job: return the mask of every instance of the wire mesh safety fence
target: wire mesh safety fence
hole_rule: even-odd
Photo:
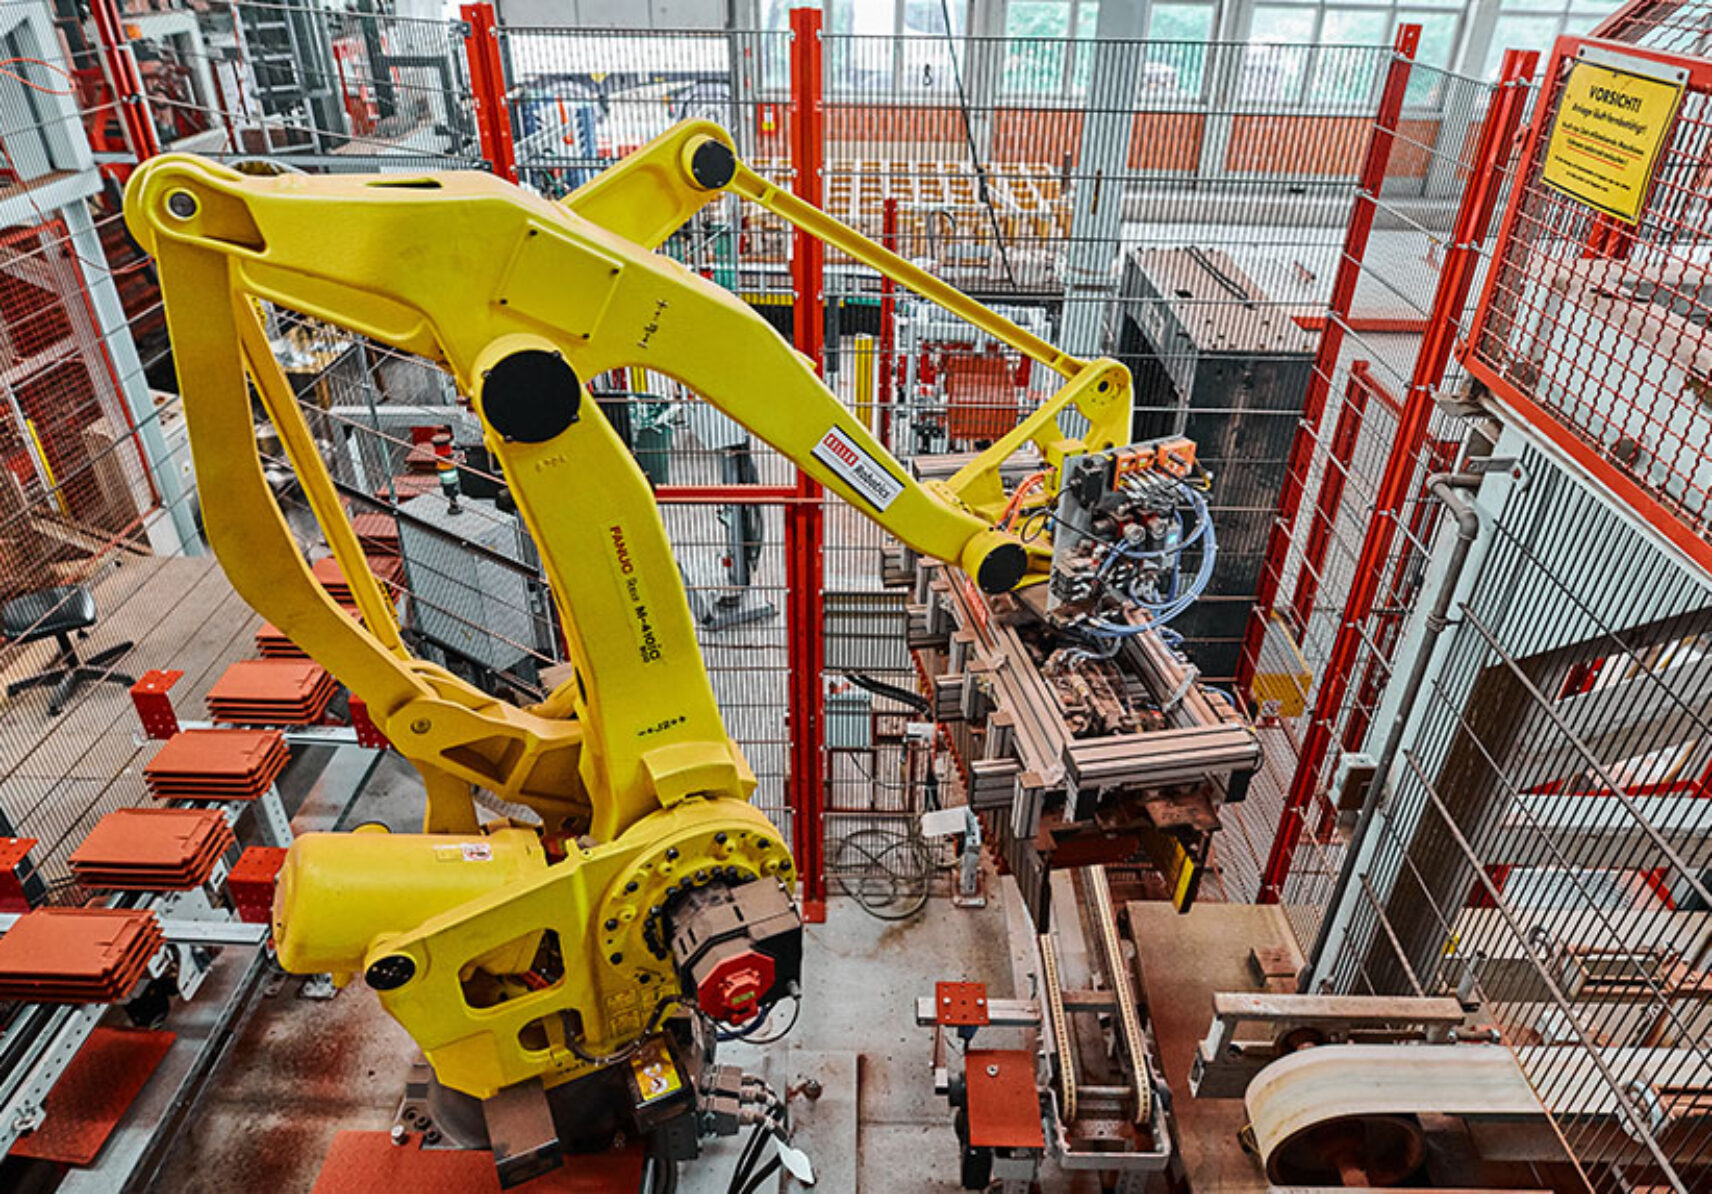
[[[1712,113],[1712,94],[1698,77],[1684,88],[1648,186],[1629,197],[1613,195],[1609,213],[1584,200],[1575,175],[1551,164],[1589,151],[1575,130],[1569,83],[1581,42],[1560,40],[1546,74],[1539,127],[1483,313],[1473,360],[1483,384],[1562,437],[1595,470],[1622,489],[1637,491],[1662,522],[1681,524],[1680,541],[1705,564],[1712,556],[1705,545],[1712,520],[1712,465],[1707,464],[1712,428],[1702,382],[1712,304],[1705,285],[1708,221],[1704,187]],[[1680,16],[1624,26],[1645,45],[1701,50],[1681,36]],[[1704,69],[1703,59],[1679,59],[1654,71]],[[1653,81],[1654,89],[1674,97],[1677,83]],[[1572,129],[1561,149],[1555,129],[1566,121]],[[1633,153],[1633,146],[1621,145],[1611,153]]]
[[[474,168],[481,161],[472,114],[462,28],[458,23],[396,16],[369,4],[347,11],[295,0],[230,0],[221,3],[128,13],[124,19],[146,94],[146,105],[160,148],[228,160],[261,157],[318,170]],[[65,19],[61,26],[87,100],[111,103],[111,84],[95,61],[94,36],[75,19]],[[135,153],[109,121],[94,126],[96,151],[108,154]]]
[[[787,87],[762,88],[763,64],[788,56],[791,39],[789,32],[658,30],[613,30],[507,25],[499,30],[520,176],[546,196],[565,195],[604,168],[682,120],[703,119],[719,124],[733,135],[739,154],[775,181],[786,182],[792,174],[787,152],[793,116]],[[763,256],[756,245],[744,244],[741,256],[745,262]],[[737,256],[736,244],[722,248],[728,259]]]
[[[326,324],[275,309],[270,338],[374,571],[386,580],[412,650],[486,690],[531,705],[563,681],[564,640],[547,573],[510,497],[505,477],[484,447],[481,427],[450,376],[435,365]],[[759,783],[754,802],[788,832],[791,822],[784,791],[788,719],[786,714],[783,534],[778,508],[752,504],[668,500],[661,509],[718,704]],[[638,368],[589,379],[586,391],[648,479],[663,490],[751,483],[762,476],[746,433],[669,378]],[[277,449],[263,430],[263,450],[278,467],[279,496],[307,557],[325,556],[327,548]],[[761,458],[768,480],[785,471],[775,453]]]
[[[1362,329],[1357,298],[1314,439],[1306,505],[1290,543],[1273,635],[1289,634],[1299,716],[1278,718],[1258,794],[1233,820],[1280,823],[1295,834],[1274,838],[1261,892],[1284,851],[1280,898],[1309,957],[1316,988],[1351,993],[1462,994],[1481,1000],[1553,1117],[1564,1155],[1596,1189],[1699,1189],[1707,1179],[1706,1056],[1703,829],[1696,804],[1704,789],[1704,690],[1697,666],[1707,582],[1598,494],[1519,440],[1501,440],[1497,454],[1520,453],[1481,494],[1488,553],[1439,650],[1444,662],[1422,697],[1431,707],[1413,723],[1359,859],[1347,858],[1347,832],[1364,803],[1380,724],[1398,713],[1393,658],[1432,648],[1431,638],[1403,649],[1398,640],[1436,577],[1426,567],[1441,521],[1420,482],[1465,458],[1469,425],[1431,407],[1410,424],[1405,406],[1418,395],[1420,356],[1386,359],[1381,334]],[[1361,280],[1409,294],[1389,273],[1377,232]],[[1390,541],[1373,553],[1375,508],[1396,495]],[[1453,229],[1420,225],[1432,269]],[[1472,286],[1448,311],[1460,335],[1473,324]],[[1227,890],[1236,876],[1234,831],[1224,841]],[[1437,387],[1450,393],[1460,381],[1454,370]],[[1517,164],[1505,146],[1506,184]]]
[[[1592,36],[1666,53],[1695,55],[1704,53],[1706,48],[1707,5],[1699,0],[1685,0],[1675,3],[1643,3],[1622,5],[1612,12],[1593,29]]]
[[[989,302],[1025,329],[1082,356],[1114,353],[1136,373],[1137,438],[1184,433],[1203,440],[1202,461],[1215,475],[1212,505],[1224,547],[1211,590],[1180,625],[1208,678],[1228,683],[1265,535],[1282,451],[1266,452],[1269,431],[1288,436],[1313,322],[1325,302],[1326,266],[1353,194],[1360,139],[1390,53],[1377,47],[1285,47],[1243,44],[1019,39],[876,38],[827,33],[827,205],[840,218]],[[841,384],[901,457],[973,450],[1002,436],[1064,380],[930,304],[893,290],[832,256],[827,279],[836,329],[850,339],[849,362],[835,360]],[[1244,369],[1265,375],[1253,386],[1233,379]]]
[[[42,206],[42,189],[0,195],[30,219],[6,233],[5,292],[8,481],[23,496],[7,505],[7,590],[84,579],[91,584],[104,626],[139,639],[123,668],[182,667],[188,676],[176,694],[182,717],[204,717],[201,691],[230,660],[255,654],[259,626],[206,559],[178,568],[170,535],[144,540],[141,525],[180,522],[187,551],[199,535],[187,448],[153,269],[124,235],[115,188],[136,158],[86,28],[30,4],[34,22],[5,43],[32,61],[9,63],[2,82],[34,98],[34,124],[19,124],[9,90],[5,134],[9,181],[61,180],[78,188],[63,210]],[[542,576],[482,452],[474,418],[437,367],[280,309],[269,318],[270,338],[344,499],[419,651],[493,691],[531,701],[542,695],[541,671],[564,657]],[[307,170],[463,168],[478,163],[457,26],[291,5],[228,3],[138,13],[129,25],[162,146],[220,157],[258,156]],[[721,706],[761,783],[756,802],[790,831],[782,793],[786,734],[778,509],[680,504],[664,510],[702,626],[719,625],[703,650]],[[34,857],[51,883],[64,883],[63,857],[101,813],[146,799],[122,688],[80,689],[57,724],[32,696],[13,701],[0,720],[6,760],[2,805],[14,827],[42,839]],[[776,457],[754,454],[676,383],[640,372],[596,380],[597,400],[650,475],[715,483],[754,480],[756,455],[774,480],[786,476]],[[308,559],[327,554],[269,427],[258,420],[258,441],[279,499]],[[448,519],[433,468],[433,432],[454,433],[464,491],[459,519]],[[35,669],[52,644],[13,643],[6,678]],[[142,445],[125,418],[144,407],[161,444]],[[113,371],[125,363],[131,406],[115,405]],[[163,477],[186,482],[170,499],[149,491]],[[91,304],[107,299],[102,335],[91,333]],[[767,618],[726,626],[735,605]],[[110,730],[116,737],[89,750],[85,736]]]
[[[1359,871],[1364,881],[1316,978],[1338,992],[1399,994],[1462,991],[1481,1000],[1556,1121],[1565,1146],[1597,1190],[1700,1189],[1712,1174],[1712,1128],[1703,1106],[1712,1078],[1708,1014],[1708,752],[1706,639],[1712,596],[1706,577],[1658,546],[1657,540],[1536,448],[1525,447],[1513,471],[1485,483],[1479,562],[1463,585],[1387,798],[1380,805]]]
[[[1234,898],[1278,898],[1302,942],[1312,942],[1344,859],[1344,836],[1362,787],[1341,782],[1340,759],[1362,751],[1387,684],[1404,622],[1417,602],[1439,516],[1423,485],[1428,474],[1449,470],[1460,458],[1469,427],[1432,406],[1432,393],[1454,391],[1459,379],[1448,365],[1448,334],[1466,321],[1485,232],[1460,245],[1459,211],[1468,207],[1464,185],[1492,168],[1475,160],[1499,88],[1416,63],[1406,67],[1408,91],[1424,90],[1443,98],[1439,122],[1430,131],[1412,123],[1403,105],[1362,192],[1367,233],[1343,243],[1330,266],[1342,295],[1322,319],[1305,380],[1312,394],[1279,477],[1300,495],[1287,537],[1273,537],[1263,569],[1276,594],[1250,664],[1266,759],[1246,804],[1228,812],[1220,857],[1227,893]],[[1464,202],[1434,204],[1411,201],[1419,175],[1438,176]],[[1424,344],[1438,335],[1440,368],[1423,371]],[[1491,185],[1501,187],[1510,146],[1504,145]],[[1466,279],[1452,308],[1446,305],[1456,270]],[[1389,525],[1390,543],[1375,545],[1375,523]],[[1411,181],[1399,188],[1389,181],[1398,172]]]
[[[149,654],[165,637],[188,643],[198,627],[188,610],[173,616],[173,605],[192,592],[202,597],[206,649],[243,615],[215,618],[220,599],[202,584],[212,561],[163,558],[195,547],[195,510],[158,303],[145,262],[127,241],[113,193],[103,187],[88,134],[105,132],[116,116],[110,98],[93,97],[86,71],[102,69],[69,55],[47,4],[21,3],[0,6],[0,253],[0,487],[0,600],[5,603],[0,672],[8,692],[0,713],[0,811],[12,831],[40,839],[35,857],[56,891],[67,883],[63,857],[101,813],[142,799],[140,780],[119,779],[135,752],[129,701],[116,678],[165,662]],[[198,653],[189,668],[206,666]]]

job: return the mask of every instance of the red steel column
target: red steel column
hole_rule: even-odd
[[[1418,24],[1403,24],[1397,30],[1395,46],[1358,183],[1357,192],[1335,274],[1327,316],[1305,394],[1302,413],[1287,460],[1287,468],[1238,665],[1237,689],[1245,692],[1252,681],[1270,615],[1278,593],[1332,378],[1340,355],[1358,281],[1367,248],[1421,30]]]
[[[132,149],[139,162],[159,155],[161,148],[149,111],[143,81],[124,28],[118,0],[91,0],[90,6],[121,121]]]
[[[879,347],[879,375],[877,389],[878,408],[877,437],[882,445],[892,451],[891,433],[896,381],[895,338],[895,282],[887,275],[881,279]],[[887,249],[897,252],[898,203],[894,196],[886,196],[883,201],[882,245]]]
[[[785,507],[790,758],[789,801],[793,813],[795,856],[802,885],[802,916],[811,923],[823,922],[827,913],[824,849],[825,762],[822,676],[824,671],[823,530],[822,486],[799,471],[795,488],[798,500]],[[822,204],[823,107],[822,13],[816,8],[791,9],[791,145],[795,195],[818,207]],[[794,344],[821,371],[824,364],[824,244],[798,229],[793,244]]]
[[[498,177],[515,183],[518,179],[510,117],[506,99],[505,73],[500,52],[498,23],[492,3],[482,2],[461,5],[459,14],[469,30],[464,41],[471,84],[473,106],[481,149],[491,171]]]
[[[1365,624],[1387,567],[1397,514],[1412,488],[1433,405],[1433,391],[1444,377],[1480,258],[1478,248],[1489,227],[1539,54],[1507,50],[1498,86],[1481,132],[1435,294],[1431,311],[1358,561],[1343,617],[1328,660],[1262,881],[1260,902],[1278,903],[1312,799],[1318,790],[1319,776],[1349,684]]]
[[[1304,551],[1304,559],[1291,601],[1292,624],[1300,630],[1307,628],[1317,595],[1326,552],[1341,509],[1341,502],[1353,454],[1364,418],[1369,395],[1377,386],[1366,360],[1352,362],[1343,405],[1339,413],[1330,446],[1330,457],[1321,484]]]

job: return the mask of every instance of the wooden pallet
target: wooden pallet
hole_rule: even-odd
[[[986,176],[988,202],[982,202],[979,179],[967,161],[895,161],[835,159],[826,166],[823,205],[829,213],[874,240],[882,239],[886,200],[897,201],[896,250],[908,258],[927,256],[936,243],[982,252],[999,237],[1009,245],[1057,243],[1070,236],[1071,208],[1059,171],[1040,163],[1009,164],[991,169]],[[748,261],[781,263],[788,259],[790,229],[779,217],[759,209],[745,209],[742,228]],[[760,159],[751,164],[769,179],[789,177],[789,163],[781,159]]]

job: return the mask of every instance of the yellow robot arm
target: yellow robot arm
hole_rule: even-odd
[[[237,589],[362,697],[397,748],[434,774],[430,829],[469,829],[474,821],[459,785],[476,784],[559,816],[592,804],[592,833],[604,841],[646,812],[696,791],[743,796],[752,782],[723,733],[648,484],[582,388],[582,379],[622,366],[643,366],[677,378],[920,552],[957,563],[995,592],[1019,582],[1031,562],[1023,546],[990,526],[1004,500],[996,465],[1029,439],[1055,464],[1067,447],[1100,450],[1126,437],[1128,373],[1113,361],[1078,362],[757,176],[737,162],[724,132],[711,124],[687,124],[667,133],[557,206],[482,174],[249,178],[194,157],[165,156],[138,172],[127,195],[130,226],[157,258],[199,476],[209,492],[208,531]],[[267,300],[445,364],[473,399],[535,541],[566,627],[581,688],[554,695],[541,716],[510,709],[405,654],[263,335],[254,300]],[[1063,392],[946,486],[922,488],[820,384],[809,364],[736,297],[650,249],[723,188],[750,198],[955,310],[1070,379]],[[356,584],[367,630],[338,614],[298,560],[252,452],[246,369],[279,432],[335,554]],[[1066,441],[1055,416],[1074,401],[1093,423],[1085,445]]]
[[[309,835],[294,846],[276,902],[276,941],[287,969],[365,974],[450,1085],[480,1096],[538,1075],[551,1084],[587,1071],[654,1029],[691,983],[670,959],[661,912],[691,889],[791,877],[791,859],[747,800],[755,781],[718,713],[674,560],[648,482],[583,386],[585,378],[637,366],[675,377],[919,552],[957,563],[989,591],[1009,589],[1043,568],[1043,554],[995,527],[1006,499],[997,466],[1030,441],[1052,471],[1069,451],[1106,449],[1128,438],[1129,375],[1117,362],[1075,360],[752,173],[717,126],[694,122],[671,130],[557,205],[483,174],[249,177],[188,155],[151,160],[130,181],[125,212],[134,235],[156,257],[210,540],[236,590],[366,702],[379,728],[424,775],[429,801],[424,835]],[[262,302],[304,313],[445,366],[472,401],[538,550],[567,638],[575,676],[535,708],[517,709],[408,654],[264,332]],[[737,298],[653,250],[701,206],[727,191],[765,207],[968,319],[1068,379],[1057,396],[947,484],[920,485],[823,386],[808,362]],[[263,475],[252,431],[251,383],[360,606],[362,625],[341,613],[305,566]],[[479,834],[472,787],[534,808],[548,832],[581,840],[552,865],[527,831]],[[1057,417],[1073,404],[1091,427],[1080,441],[1065,436]]]

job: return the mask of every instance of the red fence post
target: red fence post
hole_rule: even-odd
[[[90,7],[121,122],[133,152],[140,163],[158,155],[162,150],[150,114],[141,74],[124,28],[118,0],[91,0]]]
[[[785,508],[785,545],[787,574],[790,764],[790,804],[793,814],[795,854],[802,885],[802,916],[811,923],[823,922],[827,913],[824,850],[825,761],[822,676],[824,671],[823,516],[821,485],[799,471],[795,491],[799,499]],[[822,13],[816,8],[791,9],[791,60],[793,192],[816,207],[822,204],[823,110]],[[822,371],[824,363],[824,244],[800,229],[793,244],[794,338],[796,347]]]
[[[895,284],[889,276],[882,278],[879,311],[879,358],[880,372],[877,389],[879,412],[876,424],[880,443],[890,450],[894,447],[891,442],[892,413],[895,401],[896,370],[895,351]],[[898,200],[889,195],[883,201],[882,245],[890,250],[897,252]]]
[[[1339,412],[1330,446],[1328,465],[1322,480],[1304,551],[1304,562],[1299,572],[1291,603],[1292,623],[1299,629],[1307,627],[1316,599],[1325,555],[1341,509],[1341,500],[1370,395],[1379,383],[1371,377],[1368,361],[1358,360],[1352,363],[1343,405]]]
[[[1351,589],[1323,676],[1264,873],[1259,898],[1262,903],[1278,903],[1312,799],[1318,790],[1319,775],[1349,683],[1365,624],[1387,568],[1398,513],[1415,482],[1419,452],[1425,443],[1435,387],[1443,380],[1480,258],[1480,244],[1489,227],[1539,54],[1507,50],[1500,80],[1481,131],[1434,297],[1432,308],[1354,573]]]
[[[1377,201],[1389,160],[1422,27],[1406,23],[1397,29],[1395,47],[1366,153],[1329,300],[1328,311],[1305,394],[1300,422],[1293,438],[1275,519],[1270,531],[1254,603],[1238,664],[1237,689],[1245,692],[1250,685],[1281,580],[1314,451],[1316,436],[1341,350],[1377,208]]]
[[[465,49],[471,84],[472,101],[481,149],[490,169],[496,176],[511,182],[518,181],[503,62],[500,52],[498,23],[492,3],[483,2],[461,5],[459,15],[468,28],[465,38]]]

